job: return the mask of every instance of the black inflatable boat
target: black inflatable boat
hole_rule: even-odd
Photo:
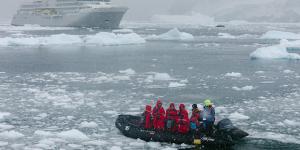
[[[198,145],[223,147],[228,147],[232,146],[239,140],[249,135],[249,134],[235,127],[229,119],[224,119],[218,122],[214,129],[214,131],[210,137],[204,134],[195,134],[191,132],[187,134],[172,133],[167,131],[157,131],[153,130],[145,129],[140,125],[141,120],[141,116],[123,115],[119,115],[115,123],[116,127],[120,130],[122,134],[126,136],[131,138],[140,139],[146,141],[150,141],[161,142],[181,144],[183,143],[191,145]]]

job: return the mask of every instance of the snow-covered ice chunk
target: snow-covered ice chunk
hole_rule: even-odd
[[[299,50],[300,46],[300,40],[293,41],[289,41],[285,39],[281,39],[283,40],[280,40],[280,45],[284,46],[290,49],[297,50]]]
[[[230,114],[228,118],[234,120],[245,120],[250,119],[250,117],[240,113],[236,112],[235,112],[231,114]]]
[[[4,124],[0,124],[0,131],[9,130],[14,128],[14,126],[12,125]]]
[[[296,121],[286,119],[286,120],[283,121],[284,124],[290,126],[300,126],[300,122],[296,122]]]
[[[7,146],[8,144],[8,142],[0,141],[0,147]]]
[[[112,30],[113,33],[131,33],[135,32],[131,29],[115,29],[117,30]]]
[[[225,38],[232,39],[236,38],[236,37],[228,33],[218,33],[218,36],[221,38]]]
[[[286,69],[288,70],[284,70],[283,73],[290,74],[290,73],[294,73],[294,71],[290,70]]]
[[[277,31],[271,30],[273,31],[269,31],[265,33],[261,36],[261,38],[266,39],[300,39],[300,35],[299,33],[285,32],[281,31]]]
[[[273,132],[250,132],[253,134],[249,135],[254,138],[258,138],[269,139],[278,141],[286,143],[295,143],[300,144],[300,140],[296,137],[293,135],[287,134],[283,134],[276,132],[277,133]]]
[[[245,86],[240,88],[235,86],[236,87],[232,87],[233,90],[240,91],[250,91],[254,89],[254,87],[252,86]]]
[[[115,111],[111,111],[107,110],[109,111],[105,111],[102,113],[110,115],[115,115],[119,113]]]
[[[296,53],[290,53],[287,51],[287,47],[282,45],[276,45],[272,46],[259,48],[255,51],[250,54],[250,57],[256,59],[300,59],[300,55]]]
[[[109,149],[112,150],[122,150],[121,147],[117,146],[113,146]]]
[[[90,141],[84,142],[84,145],[92,145],[99,146],[108,145],[109,143],[109,142],[102,140],[93,140],[95,141]]]
[[[172,88],[183,87],[187,85],[184,83],[174,82],[169,83],[169,86],[167,87]]]
[[[132,142],[129,143],[130,146],[139,147],[143,147],[145,144],[145,142],[141,140],[137,139],[136,141]]]
[[[30,46],[49,45],[70,45],[74,44],[83,45],[89,44],[104,45],[118,45],[137,44],[141,44],[147,42],[142,37],[135,33],[123,34],[118,34],[107,32],[101,32],[94,35],[79,35],[59,34],[47,36],[39,36],[41,37],[33,36],[12,37],[8,37],[0,38],[0,46],[24,45]]]
[[[97,123],[93,122],[89,122],[85,121],[81,123],[80,123],[79,127],[82,128],[97,128],[98,127]]]
[[[184,32],[180,32],[177,28],[174,28],[167,32],[160,35],[153,35],[148,37],[147,39],[150,40],[172,40],[185,41],[194,40],[194,36],[192,34]]]
[[[0,112],[0,120],[4,119],[6,117],[11,115],[11,113],[7,112]]]
[[[132,75],[136,74],[135,70],[134,70],[130,68],[129,68],[125,70],[120,70],[119,72],[124,74],[131,75]]]
[[[163,150],[177,150],[177,148],[167,147],[165,148],[161,149]]]
[[[147,144],[150,148],[159,149],[161,146],[162,145],[158,142],[147,142]]]
[[[38,130],[34,132],[34,134],[39,136],[46,137],[50,137],[55,136],[55,134],[51,132],[48,131]]]
[[[109,45],[122,45],[137,44],[141,44],[147,42],[142,37],[135,33],[123,34],[118,34],[106,32],[101,32],[94,35],[89,35],[83,38],[83,41],[88,44],[93,44],[104,45],[108,46]]]
[[[262,74],[266,72],[262,71],[257,71],[254,73],[258,74]]]
[[[242,77],[242,74],[237,72],[232,72],[230,73],[226,73],[225,76],[228,77]]]
[[[90,139],[83,133],[78,130],[74,129],[66,131],[63,131],[57,134],[57,137],[63,138],[63,139],[71,141],[86,141]]]
[[[13,140],[18,139],[24,137],[24,135],[23,134],[13,130],[12,131],[8,131],[0,132],[0,139],[4,139]]]
[[[156,80],[173,80],[173,78],[167,73],[154,73],[154,75],[153,79]]]

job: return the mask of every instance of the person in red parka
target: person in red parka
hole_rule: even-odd
[[[150,105],[146,105],[144,113],[142,115],[143,119],[142,124],[145,129],[151,129],[152,127],[152,113],[151,115],[152,111],[152,107]]]
[[[179,116],[178,123],[178,132],[184,134],[188,133],[189,131],[190,126],[189,122],[188,111],[185,109],[185,105],[184,104],[180,104],[179,109],[178,118]]]
[[[171,103],[169,107],[166,111],[166,128],[168,131],[175,132],[177,131],[177,126],[178,116],[178,112],[175,107],[174,103]]]
[[[165,122],[165,111],[162,105],[162,103],[160,99],[158,99],[158,100],[155,107],[154,107],[152,112],[153,120],[153,125],[154,129],[159,130],[164,130]]]

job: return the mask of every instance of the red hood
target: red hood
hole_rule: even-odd
[[[145,111],[150,112],[152,111],[152,107],[150,105],[146,105]]]
[[[180,104],[179,107],[180,110],[182,110],[186,107],[185,106],[184,104]]]

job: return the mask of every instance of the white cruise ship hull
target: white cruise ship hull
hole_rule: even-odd
[[[17,26],[22,26],[28,24],[36,24],[41,26],[58,27],[94,27],[106,29],[110,29],[119,28],[119,25],[127,9],[126,7],[110,7],[106,8],[100,8],[90,9],[83,11],[61,15],[40,15],[34,14],[30,15],[26,14],[17,14],[13,17],[12,22],[11,24]]]

